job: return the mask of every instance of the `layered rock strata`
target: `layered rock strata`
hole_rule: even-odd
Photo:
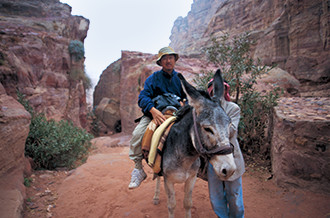
[[[23,200],[25,196],[25,188],[23,184],[23,173],[26,168],[26,160],[24,156],[25,142],[28,135],[31,116],[24,108],[23,106],[12,97],[6,94],[5,90],[0,82],[0,167],[0,211],[1,217],[21,217],[21,213],[23,209]]]
[[[35,0],[22,1],[14,0],[0,0],[0,76],[1,82],[7,93],[15,98],[17,90],[26,95],[31,105],[37,112],[41,112],[45,114],[47,118],[58,120],[64,119],[71,120],[76,126],[85,127],[87,110],[86,97],[85,90],[81,81],[76,79],[72,79],[72,74],[78,71],[84,72],[84,60],[76,62],[70,56],[68,47],[71,40],[78,40],[83,42],[87,34],[89,26],[89,20],[78,16],[71,16],[71,7],[56,0],[45,0],[47,1]]]
[[[207,47],[210,43],[211,38],[218,38],[226,32],[233,36],[238,35],[246,31],[250,31],[254,40],[256,40],[256,44],[253,51],[255,58],[260,58],[267,65],[277,64],[281,68],[288,72],[297,79],[302,84],[300,96],[324,96],[329,97],[330,89],[329,81],[330,75],[330,35],[329,28],[330,24],[329,1],[320,0],[312,1],[305,0],[301,1],[291,0],[260,1],[244,0],[220,0],[216,1],[206,0],[196,0],[192,5],[192,9],[185,18],[180,17],[176,20],[172,29],[171,40],[171,46],[177,51],[183,54],[197,56],[203,56],[203,48]]]
[[[57,120],[66,119],[72,121],[77,127],[85,127],[87,110],[85,89],[81,80],[72,78],[73,70],[84,70],[84,59],[77,61],[70,56],[68,47],[71,40],[84,41],[89,27],[89,21],[83,17],[71,16],[71,7],[56,0],[28,0],[24,1],[14,0],[0,0],[0,133],[0,217],[20,217],[23,209],[23,200],[25,196],[25,189],[23,183],[23,173],[25,169],[25,176],[29,177],[27,169],[31,169],[24,156],[25,142],[29,132],[30,115],[17,100],[17,91],[24,94],[35,111],[44,113],[47,118]]]
[[[317,97],[315,98],[283,98],[279,100],[279,104],[275,108],[273,135],[271,152],[272,160],[272,168],[275,180],[279,185],[289,187],[293,186],[320,192],[325,191],[330,193],[330,169],[330,114],[330,99],[323,97]]]

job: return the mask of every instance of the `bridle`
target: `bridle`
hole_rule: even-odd
[[[196,121],[196,114],[195,110],[192,111],[193,117],[193,123],[195,135],[197,139],[196,149],[198,153],[202,156],[206,157],[208,159],[215,155],[227,155],[233,153],[233,145],[229,145],[215,148],[210,150],[207,150],[203,147],[200,136],[198,132]]]

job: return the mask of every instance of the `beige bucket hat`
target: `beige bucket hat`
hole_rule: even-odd
[[[179,55],[170,47],[164,47],[160,49],[158,54],[158,58],[156,62],[159,66],[161,66],[160,62],[161,58],[165,55],[174,54],[175,56],[175,60],[176,62],[179,58]]]

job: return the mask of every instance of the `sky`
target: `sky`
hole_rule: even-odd
[[[191,8],[192,0],[97,0],[59,0],[63,3],[66,3],[72,7],[72,15],[78,15],[89,19],[90,23],[88,32],[84,43],[85,49],[85,69],[88,75],[92,79],[93,85],[96,85],[102,72],[112,63],[121,58],[121,50],[133,51],[137,51],[145,53],[157,54],[159,49],[169,45],[171,32],[174,22],[179,16],[186,17]]]

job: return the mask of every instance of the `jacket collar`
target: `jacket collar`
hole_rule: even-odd
[[[172,73],[170,74],[162,70],[161,71],[164,76],[165,77],[169,79],[173,77],[173,76],[177,74],[177,72],[173,69]]]

